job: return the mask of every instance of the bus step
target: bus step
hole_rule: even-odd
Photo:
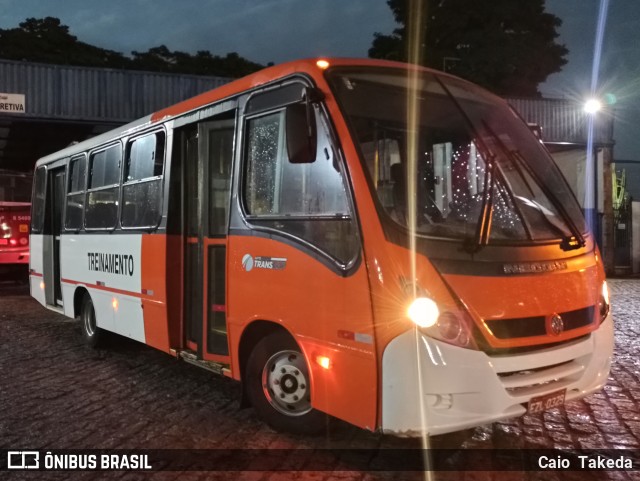
[[[230,372],[229,365],[227,364],[212,361],[197,359],[196,354],[190,351],[183,350],[178,352],[178,357],[185,361],[189,363],[208,370],[217,374],[228,376],[230,376]]]

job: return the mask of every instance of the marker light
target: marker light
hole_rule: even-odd
[[[323,70],[327,69],[330,65],[328,61],[323,59],[316,61],[317,68],[318,67]]]
[[[331,359],[325,356],[316,356],[316,361],[319,365],[325,369],[329,369],[331,366]]]
[[[593,114],[601,110],[602,105],[600,101],[596,99],[591,99],[587,100],[584,106],[584,111],[589,114]]]
[[[44,290],[45,286],[45,284],[42,280],[39,285],[41,290]]]
[[[599,301],[599,308],[600,312],[601,322],[604,321],[608,314],[610,309],[610,303],[608,286],[605,280],[602,285],[601,291],[601,295]]]
[[[112,306],[115,312],[116,311],[118,310],[118,299],[114,297],[112,300]]]
[[[417,326],[424,328],[430,327],[436,324],[439,314],[439,310],[437,304],[432,299],[424,297],[417,297],[410,305],[407,311],[408,316]]]

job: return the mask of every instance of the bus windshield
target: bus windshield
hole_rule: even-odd
[[[406,70],[353,68],[328,71],[330,84],[346,117],[359,148],[380,204],[394,221],[404,226],[412,225],[408,215],[415,215],[416,233],[435,237],[468,240],[476,236],[481,223],[489,223],[487,242],[518,243],[579,237],[587,228],[578,203],[554,162],[523,121],[505,104],[464,81],[422,72],[411,94]],[[410,108],[414,110],[414,122],[408,122]],[[415,182],[415,189],[407,189],[407,182]],[[413,192],[413,199],[407,198]]]
[[[0,203],[30,203],[31,199],[31,185],[32,181],[31,176],[24,174],[17,174],[12,172],[0,171]]]

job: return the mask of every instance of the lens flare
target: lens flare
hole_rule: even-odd
[[[602,109],[602,103],[597,99],[590,99],[585,102],[584,109],[584,111],[589,114],[592,114],[596,113]]]
[[[439,310],[437,304],[431,298],[421,297],[414,300],[410,305],[407,311],[408,317],[417,325],[422,328],[427,328],[435,325],[437,322],[439,314]]]

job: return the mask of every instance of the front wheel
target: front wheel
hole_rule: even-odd
[[[246,387],[248,397],[260,417],[276,430],[300,434],[316,434],[326,427],[327,415],[312,408],[310,393],[310,378],[307,363],[296,342],[287,334],[278,332],[268,335],[257,344],[249,356],[246,373]]]
[[[95,312],[92,300],[89,294],[87,292],[83,298],[81,310],[81,329],[86,343],[93,348],[99,348],[104,342],[105,333],[101,328],[97,327]]]

